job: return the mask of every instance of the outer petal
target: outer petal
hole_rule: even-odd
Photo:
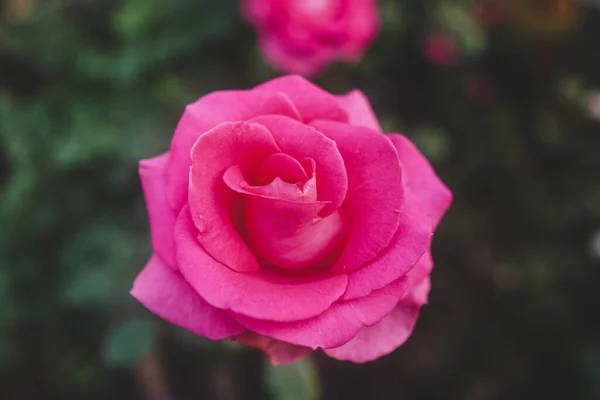
[[[290,276],[282,275],[262,269],[253,273],[238,273],[217,262],[204,251],[196,239],[196,230],[186,206],[179,215],[175,229],[175,237],[178,266],[184,277],[197,292],[210,304],[218,308],[229,310],[254,318],[278,321],[294,321],[313,317],[320,314],[331,306],[343,293],[346,287],[347,279],[345,275],[328,276],[316,275]]]
[[[335,96],[325,91],[299,76],[292,75],[275,79],[258,86],[254,90],[263,93],[267,93],[271,94],[279,92],[283,92],[288,96],[299,112],[304,122],[309,122],[316,119],[319,119],[344,122],[348,122],[348,115],[339,104]]]
[[[153,313],[170,322],[186,329],[198,335],[214,340],[222,340],[241,333],[245,329],[224,312],[211,306],[197,294],[178,272],[173,271],[162,262],[157,256],[153,256],[145,267],[135,280],[131,294],[135,298]]]
[[[335,141],[344,161],[348,178],[348,192],[345,203],[348,216],[352,222],[346,246],[332,268],[333,272],[349,272],[376,258],[390,243],[400,225],[403,200],[402,173],[396,150],[387,137],[371,129],[328,121],[316,121],[311,124]]]
[[[189,174],[189,205],[193,220],[197,230],[198,240],[206,252],[219,262],[237,271],[244,272],[256,271],[260,268],[257,260],[236,229],[232,217],[236,193],[230,190],[223,181],[223,175],[230,166],[238,165],[244,172],[256,169],[256,164],[271,154],[280,152],[269,131],[261,125],[244,122],[227,122],[219,125],[200,137],[191,151],[192,165]]]
[[[348,288],[342,299],[347,300],[365,296],[374,290],[382,288],[405,275],[413,268],[430,245],[432,235],[431,222],[426,210],[409,190],[405,190],[405,201],[400,213],[400,224],[396,233],[389,246],[374,260],[348,275]]]
[[[339,347],[325,350],[328,355],[334,358],[359,363],[371,361],[389,353],[404,344],[413,331],[418,315],[419,310],[422,305],[427,303],[427,299],[430,289],[430,275],[433,265],[429,249],[414,267],[406,276],[408,284],[411,289],[406,292],[392,313],[373,326],[365,327],[349,342]]]
[[[174,227],[177,214],[169,205],[167,197],[166,168],[169,158],[169,154],[165,153],[156,157],[150,159],[142,160],[139,165],[139,172],[145,197],[150,222],[152,242],[154,250],[159,257],[166,262],[169,267],[176,268],[175,259],[175,250],[173,238]]]
[[[245,345],[259,348],[266,353],[273,365],[284,365],[291,364],[301,359],[310,355],[313,351],[309,348],[294,345],[276,340],[250,332],[246,332],[243,334],[235,337],[234,340]]]
[[[328,201],[332,203],[324,209],[321,215],[325,216],[330,214],[342,205],[347,195],[349,178],[346,171],[345,162],[335,142],[317,130],[294,120],[283,116],[263,116],[253,120],[268,128],[281,150],[298,160],[310,157],[316,162],[316,178],[318,199],[322,201]],[[390,144],[390,149],[396,154],[393,148]]]
[[[431,282],[429,276],[428,276],[406,293],[402,301],[406,303],[413,303],[419,306],[421,306],[428,303],[428,297],[431,287]]]
[[[419,311],[419,305],[400,302],[392,313],[376,325],[363,328],[354,339],[339,347],[324,350],[327,355],[340,360],[347,360],[357,363],[361,363],[374,360],[382,356],[390,353],[406,342],[413,330]]]
[[[410,301],[420,305],[426,304],[428,301],[428,296],[430,289],[430,281],[429,277],[433,268],[433,262],[430,250],[427,250],[415,266],[408,272],[407,276],[409,281],[409,285],[412,289],[406,293],[406,296],[410,296],[411,300]],[[406,298],[403,300],[407,301]]]
[[[236,320],[249,329],[263,335],[285,342],[314,349],[321,347],[328,348],[340,346],[353,338],[365,326],[373,325],[385,318],[394,308],[407,289],[407,281],[404,277],[378,291],[374,292],[368,296],[350,301],[341,301],[334,304],[322,314],[314,318],[290,322],[281,322],[256,319],[234,313],[230,313]]]
[[[381,128],[377,118],[371,107],[371,106],[366,96],[360,90],[354,90],[344,95],[336,96],[340,104],[349,115],[349,124],[354,125],[363,126],[381,132]]]
[[[452,193],[437,176],[430,164],[410,140],[404,136],[399,134],[394,134],[388,136],[396,148],[405,171],[406,183],[412,191],[426,207],[431,216],[435,228],[450,205],[452,201]]]
[[[243,121],[259,115],[279,114],[298,119],[299,115],[292,103],[283,93],[273,92],[268,93],[249,90],[247,91],[219,91],[211,93],[201,98],[195,103],[188,105],[175,131],[170,147],[171,159],[168,166],[168,175],[169,201],[172,207],[179,210],[187,200],[188,180],[188,174],[191,163],[190,150],[200,136],[222,122],[233,121]]]

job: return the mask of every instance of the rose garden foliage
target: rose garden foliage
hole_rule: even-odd
[[[181,399],[362,399],[593,399],[600,396],[600,336],[597,287],[600,280],[600,126],[596,99],[600,84],[600,8],[597,1],[551,0],[540,1],[380,0],[382,31],[359,64],[334,65],[315,81],[329,92],[344,93],[357,86],[369,97],[385,132],[403,132],[415,142],[453,192],[456,199],[436,234],[432,252],[436,261],[429,304],[423,308],[415,333],[400,350],[375,362],[358,366],[328,359],[321,354],[288,370],[266,366],[261,352],[207,342],[152,317],[128,295],[131,282],[151,253],[146,211],[137,174],[137,161],[160,153],[167,146],[184,106],[203,94],[220,89],[249,88],[278,75],[259,57],[254,33],[243,21],[236,1],[167,0],[1,0],[0,31],[0,399],[138,399],[171,396]]]

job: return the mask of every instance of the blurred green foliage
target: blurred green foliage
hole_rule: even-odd
[[[126,366],[131,365],[143,359],[152,351],[155,343],[155,332],[152,326],[148,322],[143,320],[130,319],[118,325],[114,326],[112,331],[107,335],[104,350],[105,359],[108,364],[114,366]]]
[[[266,381],[268,389],[275,399],[280,400],[316,400],[319,396],[318,381],[314,367],[308,358],[291,365],[285,366],[274,366],[267,362],[265,369]]]
[[[415,333],[403,348],[377,362],[356,366],[316,356],[317,374],[309,362],[284,369],[265,367],[260,352],[194,337],[155,318],[128,297],[131,282],[151,253],[145,207],[137,175],[137,161],[164,151],[185,104],[212,90],[250,87],[277,75],[258,56],[254,35],[241,19],[236,0],[2,0],[0,20],[0,398],[9,400],[52,399],[142,399],[169,393],[179,399],[312,399],[414,399],[496,400],[501,399],[599,399],[600,381],[600,124],[589,100],[600,88],[600,9],[594,1],[556,0],[499,0],[507,10],[507,18],[481,18],[490,0],[380,0],[384,25],[380,37],[358,65],[335,65],[316,82],[334,93],[358,87],[370,97],[386,131],[402,131],[413,139],[452,189],[456,200],[435,237],[432,303],[424,308]],[[429,33],[445,35],[458,45],[457,61],[450,67],[439,66],[425,58],[420,44]],[[162,367],[158,373],[152,368],[157,355]]]

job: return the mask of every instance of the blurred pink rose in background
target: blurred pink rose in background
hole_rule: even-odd
[[[377,35],[379,27],[379,19],[376,0],[242,0],[243,14],[257,32],[261,52],[268,62],[281,71],[308,76],[317,74],[332,62],[339,60],[358,61],[366,49]]]
[[[201,336],[215,340],[230,339],[263,349],[275,364],[290,363],[321,347],[330,357],[357,362],[373,360],[402,345],[412,332],[420,307],[427,301],[433,264],[430,249],[432,234],[452,200],[452,195],[417,148],[402,134],[384,135],[366,97],[358,90],[339,97],[328,93],[296,75],[270,81],[251,90],[213,92],[188,106],[175,132],[168,152],[140,163],[140,173],[148,210],[155,253],[136,280],[131,294],[154,313]]]

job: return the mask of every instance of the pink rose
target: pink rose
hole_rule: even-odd
[[[332,357],[362,363],[391,352],[406,341],[415,324],[419,308],[427,301],[432,263],[430,248],[432,233],[453,198],[424,157],[407,138],[399,134],[384,136],[367,100],[359,90],[342,96],[333,96],[296,75],[272,80],[251,90],[213,92],[187,107],[175,131],[169,152],[140,162],[140,173],[148,209],[155,254],[136,279],[131,294],[155,314],[201,336],[215,340],[230,339],[263,349],[274,363],[290,363],[320,347]]]
[[[246,19],[257,29],[261,51],[266,59],[275,67],[286,72],[313,76],[330,63],[337,60],[357,61],[378,33],[379,21],[376,0],[244,0],[242,4]]]

